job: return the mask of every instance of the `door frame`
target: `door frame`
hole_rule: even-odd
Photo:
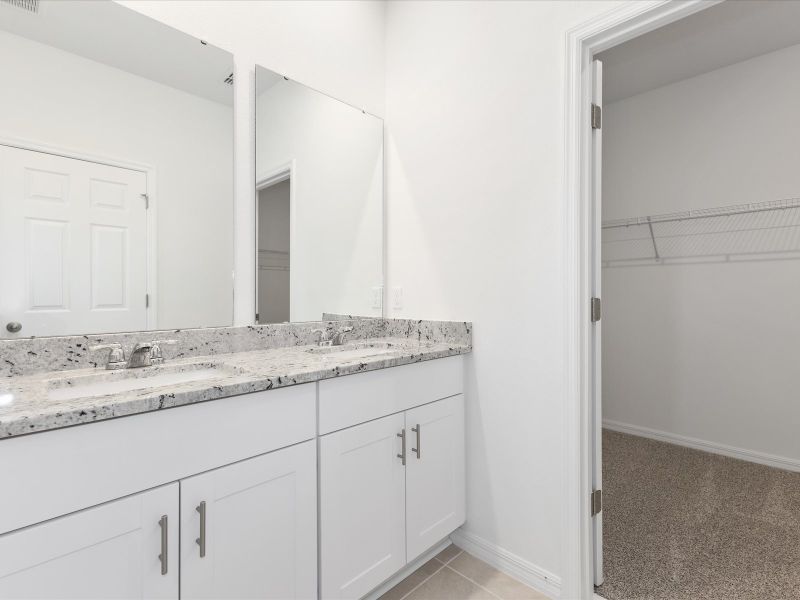
[[[565,396],[563,420],[564,491],[565,495],[561,598],[587,600],[594,597],[593,521],[590,512],[594,455],[591,417],[600,396],[593,388],[592,364],[593,360],[590,306],[594,258],[600,250],[592,244],[592,229],[596,224],[592,215],[592,138],[590,116],[592,92],[592,60],[596,54],[715,5],[724,0],[650,0],[639,2],[630,2],[578,25],[566,33],[564,117],[565,121],[564,188],[563,209],[565,293]]]
[[[146,190],[148,206],[146,213],[146,251],[147,255],[146,276],[146,292],[149,296],[149,303],[146,309],[146,330],[152,330],[157,329],[157,288],[158,278],[157,255],[158,246],[157,239],[157,169],[152,165],[88,152],[83,150],[54,145],[28,139],[11,136],[0,133],[0,145],[31,151],[110,166],[144,173],[146,178]]]
[[[260,191],[270,186],[288,179],[290,183],[289,191],[290,215],[289,271],[290,275],[289,289],[290,293],[290,322],[294,321],[292,302],[292,292],[296,277],[292,268],[292,258],[296,249],[296,180],[297,172],[295,158],[286,162],[258,173],[256,177],[255,196],[254,246],[252,251],[255,258],[254,276],[255,280],[254,290],[255,308],[253,315],[258,314],[258,293],[258,271],[259,267],[258,244],[259,210],[259,195]],[[253,322],[258,325],[258,321],[254,317]]]

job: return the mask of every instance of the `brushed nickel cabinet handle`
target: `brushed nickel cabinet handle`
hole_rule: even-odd
[[[199,553],[201,558],[206,557],[206,502],[202,500],[195,510],[200,514],[200,537],[196,538],[196,542],[199,546],[201,548]]]
[[[164,515],[159,519],[161,546],[161,552],[158,557],[161,564],[161,574],[166,575],[168,571],[168,515]]]
[[[421,459],[421,425],[417,423],[416,427],[412,427],[412,432],[416,432],[416,448],[411,449],[416,455],[417,459]]]
[[[402,429],[400,433],[397,434],[397,437],[401,438],[401,453],[396,456],[401,459],[403,467],[406,465],[406,430]]]

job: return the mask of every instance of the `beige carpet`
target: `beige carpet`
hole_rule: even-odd
[[[604,430],[603,439],[604,544],[604,585],[597,589],[598,594],[610,600],[781,600],[800,599],[800,473],[794,473],[629,435]]]

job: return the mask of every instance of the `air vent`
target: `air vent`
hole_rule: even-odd
[[[33,13],[38,14],[39,10],[40,0],[0,0],[0,3],[12,6],[13,7]]]
[[[224,83],[228,85],[233,85],[234,79],[234,75],[235,74],[231,73],[224,79]]]

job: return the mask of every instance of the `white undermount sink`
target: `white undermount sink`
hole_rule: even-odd
[[[48,397],[52,400],[63,400],[110,395],[124,392],[169,386],[212,379],[225,375],[229,371],[220,365],[205,363],[206,364],[171,366],[158,366],[105,372],[97,374],[60,377],[49,382]]]
[[[308,349],[307,352],[314,354],[328,355],[332,358],[339,358],[349,356],[367,356],[395,352],[397,349],[396,345],[386,342],[350,342],[341,345],[331,346],[321,346]]]

